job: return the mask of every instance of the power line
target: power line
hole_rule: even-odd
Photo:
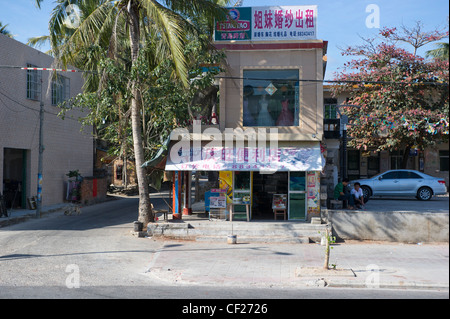
[[[7,65],[0,65],[0,68],[19,69],[23,70],[38,71],[49,71],[58,72],[77,73],[98,73],[95,71],[84,70],[70,69],[50,68],[30,67],[15,66]]]
[[[40,110],[28,106],[12,98],[1,91],[0,90],[0,95],[4,96],[5,97],[9,100],[13,102],[18,105],[35,112],[40,112]],[[55,116],[59,116],[59,114],[48,111],[44,109],[44,112]],[[6,105],[5,101],[1,100],[0,101],[2,101],[3,105],[5,105],[5,107],[14,112],[21,112],[12,110]],[[66,118],[71,120],[78,121],[77,119],[69,118],[71,117],[66,117]]]
[[[239,80],[260,81],[285,82],[299,82],[322,83],[345,84],[363,84],[367,86],[374,85],[419,85],[442,86],[448,86],[449,84],[443,81],[427,82],[410,82],[388,81],[374,81],[360,80],[361,81],[354,80],[330,80],[322,79],[324,80],[316,79],[294,79],[296,80],[288,79],[266,78],[236,77],[229,76],[215,76],[215,78],[220,79],[230,79]],[[67,69],[45,68],[24,67],[20,66],[0,65],[0,68],[18,69],[25,70],[30,70],[51,71],[56,72],[79,73],[83,73],[100,74],[100,72],[89,70]]]

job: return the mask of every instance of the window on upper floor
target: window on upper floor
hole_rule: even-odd
[[[243,100],[243,125],[251,127],[290,126],[299,126],[299,107],[300,103],[299,98],[299,71],[295,69],[280,70],[268,69],[263,70],[244,70],[243,75],[244,79]]]
[[[27,70],[27,99],[35,100],[36,101],[40,101],[41,97],[42,77],[42,71],[38,70]],[[27,64],[28,69],[29,68],[34,68],[38,66],[36,66],[31,64]]]
[[[337,103],[337,99],[333,98],[325,98],[324,101],[324,118],[327,119],[337,119],[337,108],[336,110]]]
[[[66,77],[59,75],[57,75],[52,81],[52,105],[56,106],[57,105],[69,99],[70,95],[70,79]]]

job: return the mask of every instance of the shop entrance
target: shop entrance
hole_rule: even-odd
[[[265,174],[260,172],[242,171],[221,171],[219,174],[219,187],[227,199],[226,203],[232,207],[233,219],[247,219],[247,208],[250,212],[250,219],[257,219],[274,220],[274,210],[283,215],[284,211],[288,220],[297,220],[302,221],[307,220],[308,202],[312,208],[316,207],[315,203],[318,199],[317,190],[318,180],[315,172],[294,171]]]
[[[4,148],[3,175],[3,193],[6,203],[7,208],[26,208],[26,192],[27,170],[27,150],[22,149]]]
[[[275,194],[288,194],[288,172],[279,172],[271,174],[262,174],[259,172],[253,172],[253,202],[252,213],[254,219],[273,219],[274,217],[272,206],[273,198]]]

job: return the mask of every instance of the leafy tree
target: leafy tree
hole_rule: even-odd
[[[356,47],[350,47],[342,54],[359,57],[345,64],[343,71],[337,74],[336,81],[343,83],[334,87],[333,91],[335,95],[345,92],[349,92],[350,98],[347,104],[355,105],[360,107],[349,107],[345,110],[350,120],[350,126],[348,132],[350,138],[349,145],[358,149],[369,150],[404,150],[402,167],[406,168],[410,149],[414,148],[422,150],[441,139],[448,140],[449,122],[448,114],[449,108],[449,78],[448,61],[439,60],[427,61],[423,58],[405,50],[398,47],[391,41],[393,33],[383,29],[381,33],[390,43],[384,42]]]
[[[144,72],[142,66],[154,67],[167,58],[171,60],[177,80],[187,89],[189,83],[188,68],[183,49],[187,42],[187,34],[198,34],[196,27],[191,22],[190,18],[203,17],[211,27],[215,18],[225,12],[216,0],[195,0],[191,1],[171,0],[158,1],[154,0],[123,0],[113,1],[99,0],[97,6],[87,16],[83,17],[74,31],[67,37],[62,36],[62,31],[66,25],[63,12],[59,15],[60,19],[54,19],[50,25],[50,37],[52,45],[52,52],[58,60],[65,64],[70,63],[76,65],[86,58],[92,63],[92,67],[97,67],[104,51],[95,48],[105,48],[105,41],[109,41],[107,56],[117,63],[123,63],[130,74],[128,86],[131,94],[127,96],[127,102],[129,106],[136,171],[139,193],[139,215],[138,220],[146,224],[153,219],[150,206],[148,183],[143,165],[145,157],[143,126],[143,94]],[[99,93],[106,86],[111,78],[108,74],[107,69],[103,69],[103,73],[99,81]],[[71,2],[80,6],[85,1],[81,0]],[[42,0],[36,0],[37,7],[41,4]],[[87,85],[93,88],[94,80]],[[93,53],[94,57],[89,59],[89,53]],[[148,51],[142,50],[142,48],[152,48]],[[88,67],[85,62],[84,70]]]

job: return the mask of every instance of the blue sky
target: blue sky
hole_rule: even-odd
[[[270,0],[244,0],[243,6],[290,5],[318,5],[318,39],[328,40],[328,62],[326,78],[331,79],[335,71],[345,63],[346,58],[341,56],[339,48],[348,45],[361,44],[360,36],[367,37],[376,35],[379,29],[366,27],[366,18],[371,13],[366,13],[366,7],[371,4],[377,5],[380,10],[380,26],[398,27],[402,25],[411,26],[418,20],[422,21],[426,30],[431,30],[438,26],[447,27],[449,4],[447,0],[345,0],[340,1],[320,0],[311,0],[307,2],[301,2],[297,0],[284,0],[280,1]],[[0,21],[4,24],[8,24],[8,30],[14,35],[16,40],[26,43],[28,38],[47,34],[49,17],[54,4],[54,0],[44,0],[39,11],[34,4],[34,0],[0,0]],[[426,50],[433,49],[432,44],[419,50],[418,55],[424,55]],[[49,48],[42,47],[43,52]]]

